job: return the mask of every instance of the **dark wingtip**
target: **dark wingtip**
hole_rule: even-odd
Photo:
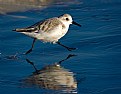
[[[26,30],[23,29],[14,29],[11,31],[22,32]]]
[[[14,31],[16,31],[16,29],[11,30]]]

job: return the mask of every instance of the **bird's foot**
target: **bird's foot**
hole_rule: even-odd
[[[78,49],[76,48],[69,48],[68,46],[67,50],[70,51]]]
[[[32,49],[28,50],[28,51],[24,53],[26,55],[30,53],[31,51],[32,53]]]

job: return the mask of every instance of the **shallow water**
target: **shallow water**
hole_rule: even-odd
[[[17,11],[9,11],[9,13],[5,13],[0,15],[0,64],[1,62],[0,71],[0,94],[6,94],[10,93],[19,94],[25,94],[25,92],[31,94],[56,94],[66,93],[89,94],[121,94],[121,57],[120,59],[121,53],[121,7],[120,9],[121,1],[119,0],[74,0],[74,2],[68,0],[65,2],[57,2],[53,4],[46,5],[41,9],[35,9],[31,10],[30,8],[26,10],[21,10],[21,12]],[[64,44],[70,47],[74,47],[79,48],[75,50],[70,52],[60,46],[56,44],[54,45],[47,43],[43,43],[39,41],[36,42],[35,47],[32,53],[28,55],[21,55],[25,52],[31,47],[32,39],[22,34],[17,33],[12,31],[12,29],[20,27],[25,27],[30,25],[38,21],[43,19],[61,15],[64,13],[68,13],[72,15],[74,20],[82,25],[82,28],[72,25],[71,26],[67,35],[63,37],[60,41]],[[31,80],[31,77],[34,77],[34,75],[36,72],[33,66],[34,65],[38,71],[40,69],[40,73],[35,75],[38,79]],[[61,61],[62,61],[58,68],[48,67],[54,65]],[[70,54],[75,56],[70,58],[66,59]],[[48,80],[49,77],[54,83],[50,83]],[[52,70],[43,70],[44,69],[50,69]],[[31,62],[27,62],[28,59]]]

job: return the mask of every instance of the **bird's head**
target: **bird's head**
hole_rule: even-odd
[[[73,21],[72,17],[70,16],[72,15],[67,14],[63,14],[65,15],[62,15],[58,17],[63,23],[68,25],[73,24],[81,27],[81,25]]]

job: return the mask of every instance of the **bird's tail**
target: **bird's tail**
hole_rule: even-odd
[[[23,32],[31,32],[36,30],[37,29],[32,27],[30,28],[22,28],[14,29],[11,31]]]

